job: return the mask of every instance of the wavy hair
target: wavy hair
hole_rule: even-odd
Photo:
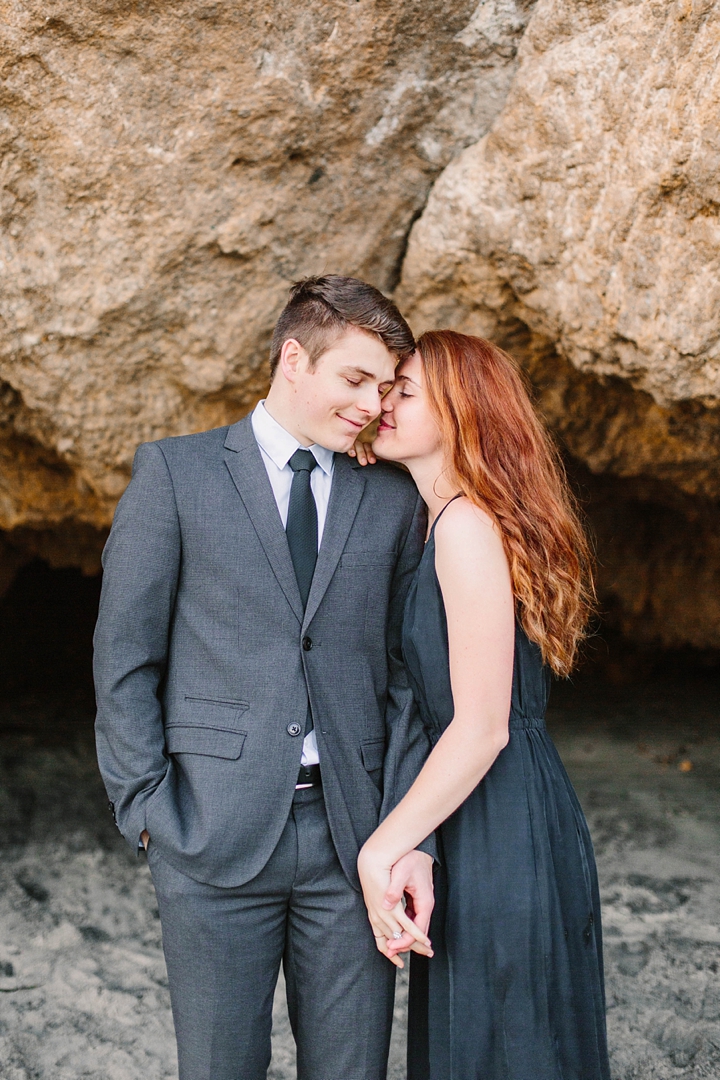
[[[448,455],[453,482],[473,502],[491,515],[500,530],[509,564],[518,618],[528,637],[540,647],[544,661],[557,675],[570,675],[594,605],[593,558],[558,452],[535,411],[519,369],[510,356],[487,340],[447,330],[425,332],[416,343],[423,363],[429,399]]]

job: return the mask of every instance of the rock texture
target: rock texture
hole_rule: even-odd
[[[619,626],[636,637],[666,645],[720,645],[720,551],[715,540],[720,489],[720,208],[718,111],[720,104],[720,7],[709,0],[658,3],[653,0],[540,0],[522,41],[518,71],[504,108],[489,134],[459,155],[437,182],[410,239],[398,295],[415,326],[452,325],[502,341],[522,361],[536,388],[539,404],[571,455],[595,473],[621,477],[631,483],[616,489],[614,517],[605,483],[596,520],[604,605],[618,609]]]
[[[90,560],[90,529],[106,527],[127,480],[134,449],[143,440],[210,427],[239,417],[265,388],[268,336],[290,283],[299,276],[329,270],[359,274],[388,290],[396,285],[409,227],[425,202],[432,181],[457,151],[483,135],[505,100],[532,0],[308,0],[259,0],[227,4],[181,0],[168,4],[97,0],[5,1],[2,10],[0,118],[0,523],[15,550],[28,550],[28,529],[60,536],[59,545],[32,540],[60,564],[72,558],[62,537],[73,536]]]
[[[579,405],[574,450],[595,469],[628,475],[646,471],[667,478],[694,494],[720,495],[720,210],[720,68],[720,6],[711,2],[656,3],[651,0],[540,0],[521,45],[521,64],[503,112],[488,135],[458,156],[435,186],[423,216],[414,228],[403,270],[401,300],[425,323],[453,321],[501,335],[517,319],[580,372],[620,380],[644,395],[606,394],[621,422],[613,425],[607,413],[600,422]],[[596,429],[582,442],[588,421]]]
[[[580,465],[598,540],[603,606],[623,633],[658,645],[720,646],[720,553],[716,539],[720,478],[720,134],[720,4],[707,0],[254,0],[222,5],[200,0],[137,4],[118,0],[0,0],[0,592],[31,556],[92,571],[138,442],[229,422],[243,414],[265,388],[268,335],[292,279],[326,270],[359,274],[398,296],[415,326],[449,324],[496,338],[518,356],[535,386],[540,406],[574,462]]]

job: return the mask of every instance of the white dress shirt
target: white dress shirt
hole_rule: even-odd
[[[288,461],[297,449],[310,449],[319,465],[311,473],[310,483],[317,509],[318,523],[318,547],[321,542],[326,519],[334,468],[334,452],[316,444],[305,448],[265,410],[264,400],[259,402],[251,416],[252,427],[270,482],[283,526],[286,528],[291,488],[294,474]],[[319,764],[319,756],[314,728],[304,739],[301,761],[302,765]]]

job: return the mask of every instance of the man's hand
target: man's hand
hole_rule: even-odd
[[[143,830],[140,837],[142,843],[146,851],[147,851],[149,840],[150,838],[148,830]]]
[[[427,935],[434,906],[433,861],[432,857],[421,851],[413,850],[395,863],[392,869],[390,885],[383,900],[383,907],[390,911],[405,897],[406,903],[405,913],[422,932]],[[418,948],[418,942],[406,931],[400,939],[390,939],[387,944],[388,953],[392,956],[405,951],[417,951],[427,955],[427,950]]]

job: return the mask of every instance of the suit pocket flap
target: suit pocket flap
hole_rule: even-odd
[[[212,699],[196,696],[186,695],[180,707],[169,713],[168,718],[169,726],[176,724],[182,726],[197,727],[206,725],[217,730],[236,730],[236,726],[241,722],[241,717],[249,708],[248,703],[227,699]]]
[[[395,564],[398,557],[395,552],[381,551],[366,551],[362,552],[344,552],[340,560],[341,567],[352,567],[356,566],[369,567],[376,567],[391,566]]]
[[[368,772],[381,769],[383,765],[385,754],[385,743],[383,739],[365,742],[361,746],[361,750],[364,767]]]
[[[206,726],[170,725],[165,731],[166,748],[170,754],[187,753],[236,760],[241,756],[246,733],[227,729]]]

